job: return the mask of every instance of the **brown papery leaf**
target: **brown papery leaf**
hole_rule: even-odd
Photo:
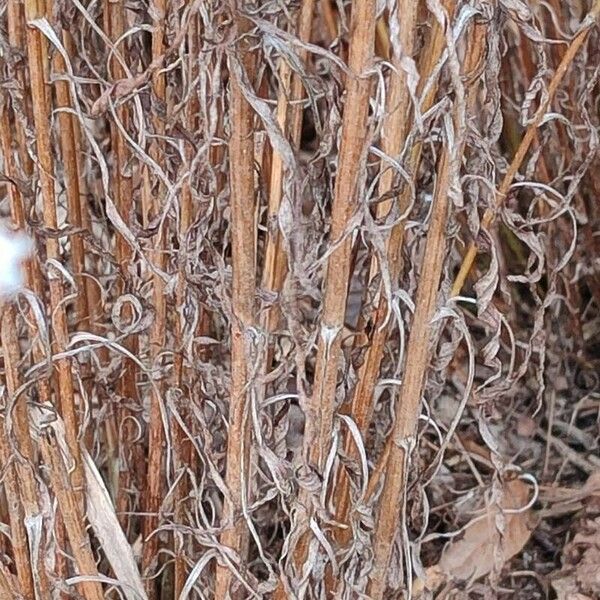
[[[492,503],[487,507],[485,516],[474,521],[466,527],[464,534],[460,539],[448,543],[444,549],[436,570],[440,571],[450,578],[460,580],[477,579],[493,571],[518,553],[527,542],[531,534],[532,513],[531,509],[520,512],[506,512],[506,509],[518,509],[527,505],[530,494],[529,486],[523,481],[516,479],[505,484],[501,506]]]

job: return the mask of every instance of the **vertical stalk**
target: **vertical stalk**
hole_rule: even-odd
[[[37,495],[37,486],[33,470],[34,454],[30,437],[27,410],[24,397],[15,401],[13,425],[20,455],[26,459],[15,462],[15,472],[19,483],[18,490],[20,494],[25,518],[33,520],[39,518],[40,512]],[[8,395],[12,398],[19,386],[17,365],[18,361],[18,337],[16,331],[16,313],[13,306],[6,304],[2,318],[2,347],[7,349],[4,356]],[[6,175],[13,180],[18,177],[12,150],[10,134],[13,130],[10,126],[8,107],[5,103],[0,109],[0,146],[2,151]],[[21,195],[16,186],[11,183],[8,187],[11,217],[14,224],[22,231],[25,227],[25,212]],[[32,564],[35,588],[42,598],[49,598],[48,583],[42,557],[38,555],[29,557]],[[41,298],[42,283],[38,264],[34,257],[26,261],[26,283]],[[49,400],[49,388],[47,380],[40,380],[37,385],[42,401]],[[31,339],[35,339],[38,334],[35,318],[30,313],[29,318]],[[35,361],[43,360],[38,346],[34,345],[32,353]]]
[[[44,35],[36,28],[27,27],[28,58],[31,92],[39,166],[44,225],[51,230],[57,230],[56,200],[54,190],[54,163],[50,132],[50,112],[45,75],[48,63],[47,45]],[[56,364],[61,413],[65,422],[67,442],[74,461],[74,467],[70,477],[74,488],[81,495],[84,483],[78,435],[79,431],[71,373],[71,367],[68,359],[60,359]],[[54,336],[54,348],[57,353],[63,351],[68,343],[68,328],[63,296],[63,285],[58,275],[49,276],[50,307],[52,312],[52,328]],[[25,17],[29,21],[44,17],[44,11],[35,0],[25,0]],[[50,235],[46,241],[47,259],[60,262],[61,258],[58,240]]]
[[[357,384],[352,397],[350,413],[363,437],[365,437],[372,418],[374,393],[389,332],[389,328],[383,326],[388,312],[388,302],[381,288],[376,299],[377,306],[373,320],[372,333],[364,360],[359,369]],[[396,157],[404,144],[412,114],[404,72],[400,64],[401,57],[394,56],[394,65],[399,72],[391,76],[388,103],[388,116],[382,132],[382,144],[384,152],[389,156]],[[422,54],[423,58],[420,71],[419,97],[423,92],[424,82],[428,81],[444,50],[444,30],[434,18],[432,30]],[[418,8],[418,4],[410,0],[404,0],[398,11],[402,50],[409,56],[413,50]],[[404,222],[400,222],[392,230],[386,246],[387,265],[392,282],[397,281],[402,269],[401,249],[404,237]],[[336,489],[336,522],[348,524],[350,507],[350,481],[345,470],[340,467]],[[398,213],[403,214],[410,204],[410,188],[405,184],[397,199],[391,198],[378,205],[377,218],[381,219],[387,215],[394,201],[398,203]],[[408,172],[413,174],[413,183],[416,183],[423,143],[417,140],[408,157]],[[381,176],[378,192],[382,198],[393,189],[394,172],[388,168]],[[427,112],[433,104],[436,86],[432,85],[430,91],[421,99],[420,112]],[[345,451],[350,456],[356,456],[356,449],[350,435],[345,437]],[[352,530],[347,527],[336,531],[342,545],[346,545]],[[369,284],[380,272],[377,258],[372,256]],[[444,0],[445,7],[449,8],[454,0]]]
[[[321,318],[321,333],[317,354],[314,388],[307,413],[307,429],[304,442],[304,453],[310,464],[321,471],[331,438],[335,408],[335,392],[341,352],[341,334],[344,323],[348,284],[350,275],[351,237],[346,230],[357,207],[357,190],[367,135],[367,123],[370,89],[370,79],[365,75],[373,57],[375,22],[375,2],[371,0],[359,0],[353,8],[349,62],[352,75],[347,78],[347,96],[344,110],[338,172],[335,184],[332,212],[331,241],[339,246],[331,254],[327,264],[323,314]]]
[[[78,157],[76,139],[80,131],[76,127],[76,116],[63,110],[58,111],[58,126],[68,210],[68,218],[71,226],[80,231],[83,225],[82,218],[81,195],[79,183]],[[75,302],[75,323],[84,330],[89,328],[89,315],[85,269],[85,252],[82,233],[74,233],[70,239],[74,279],[77,286],[77,296]],[[66,80],[59,79],[55,85],[56,101],[58,109],[71,108],[70,86]],[[66,66],[60,53],[56,52],[53,59],[54,70],[62,74],[66,74]],[[67,33],[63,33],[63,42],[67,45]]]
[[[180,261],[176,296],[176,309],[179,316],[175,342],[176,352],[174,358],[174,377],[176,386],[183,395],[186,372],[184,357],[184,348],[186,323],[184,309],[187,293],[186,262]],[[193,212],[191,172],[182,187],[179,223],[180,252],[186,248],[188,235],[192,224]],[[190,464],[190,444],[176,419],[171,418],[171,429],[173,436],[174,465],[176,474]],[[197,72],[197,56],[200,50],[200,21],[196,13],[191,18],[187,35],[188,67],[188,79],[193,82]],[[179,599],[187,578],[187,565],[183,548],[177,548],[174,540],[175,563],[174,568],[174,597]],[[173,492],[175,523],[183,525],[185,512],[184,502],[189,490],[188,478],[184,475]],[[185,113],[185,123],[188,131],[196,131],[198,126],[197,119],[199,108],[197,96],[191,95]],[[190,168],[194,155],[194,149],[188,144],[184,168]],[[180,413],[184,419],[189,415],[187,408],[189,399],[184,395]]]
[[[372,410],[372,398],[379,371],[388,329],[381,327],[387,311],[387,302],[380,290],[379,295],[379,305],[376,312],[374,332],[364,361],[361,367],[350,413],[364,437],[370,422]],[[393,63],[396,70],[390,76],[388,99],[386,117],[382,130],[382,149],[385,154],[394,158],[398,156],[404,144],[412,113],[408,88],[406,84],[406,76],[400,63],[402,57],[394,54]],[[404,55],[411,56],[413,51],[417,18],[417,3],[413,0],[401,0],[397,15],[399,20],[401,49]],[[387,241],[387,257],[391,280],[395,281],[399,275],[401,263],[400,256],[404,227],[404,222],[397,224]],[[336,496],[338,502],[336,520],[341,523],[347,524],[349,507],[349,480],[345,470],[341,467],[338,472],[338,482]],[[384,163],[378,191],[381,198],[387,196],[393,188],[395,171],[391,169]],[[378,203],[376,215],[378,219],[384,218],[393,206],[394,198]],[[403,213],[407,208],[410,192],[405,192],[395,201],[399,203],[399,212]],[[351,533],[351,528],[336,530],[342,545],[347,542]],[[355,455],[354,446],[350,436],[346,436],[345,448],[351,455]],[[370,280],[378,273],[376,257],[372,256]]]
[[[253,111],[243,94],[240,82],[234,69],[230,69],[230,125],[229,158],[231,204],[232,284],[231,361],[232,372],[225,480],[230,493],[230,502],[226,502],[225,527],[220,540],[222,544],[234,549],[243,559],[246,552],[247,540],[247,529],[241,516],[243,498],[246,492],[243,482],[248,463],[249,431],[245,418],[248,378],[245,334],[255,321],[255,217]],[[237,36],[235,50],[237,56],[242,58],[243,66],[252,82],[255,65],[255,59],[248,36],[252,24],[239,12],[244,6],[244,1],[232,0],[231,4]],[[220,564],[217,568],[215,598],[226,598],[230,590],[231,572]]]
[[[26,29],[24,17],[23,6],[21,2],[9,2],[7,5],[7,14],[8,36],[10,45],[18,51],[25,54],[26,48],[24,31]],[[25,176],[31,176],[33,172],[33,163],[27,151],[28,146],[24,123],[17,118],[15,113],[15,135],[21,167]],[[25,68],[22,67],[17,70],[16,75],[18,81],[22,89],[27,89],[26,72]],[[24,96],[23,100],[25,113],[29,114],[29,107],[28,98]]]
[[[446,242],[445,234],[449,208],[448,193],[453,168],[459,167],[451,164],[448,146],[443,144],[437,170],[432,212],[427,235],[410,334],[407,347],[402,386],[396,407],[394,425],[386,451],[385,476],[373,540],[374,557],[367,592],[373,600],[382,600],[386,589],[388,566],[399,522],[407,478],[407,466],[413,444],[426,372],[429,364],[429,352],[431,328],[430,322],[434,312],[445,254]],[[468,77],[479,63],[485,48],[485,25],[475,24],[470,30],[464,69]],[[466,103],[468,114],[471,111],[477,79],[468,89]],[[462,146],[457,155],[462,156]]]
[[[148,437],[148,464],[145,508],[147,515],[144,521],[144,543],[142,560],[143,570],[148,579],[146,588],[150,600],[156,598],[156,588],[149,569],[157,559],[158,551],[158,537],[153,534],[159,523],[159,512],[162,500],[164,477],[164,444],[165,436],[161,411],[161,397],[164,387],[161,381],[157,381],[151,391],[150,418]],[[152,274],[153,289],[152,298],[155,314],[150,334],[150,354],[153,362],[164,349],[166,338],[166,307],[165,284],[160,275]],[[152,38],[152,61],[158,59],[164,52],[165,21],[167,5],[166,0],[154,0],[151,12],[154,16]],[[151,253],[151,261],[160,271],[164,271],[166,263],[166,241],[168,224],[158,229],[158,239],[154,242],[155,248]],[[160,202],[162,185],[157,195],[152,195],[150,185],[150,174],[146,170],[143,187],[143,204],[149,207],[154,217],[159,215],[162,207]],[[152,74],[152,86],[153,92],[159,101],[164,102],[166,97],[166,77],[158,70]],[[162,143],[154,142],[149,149],[153,160],[161,160]],[[155,117],[153,121],[156,134],[160,135],[165,131],[161,117]]]
[[[5,419],[0,419],[0,459],[3,465],[7,465],[4,477],[4,487],[9,510],[9,515],[11,530],[11,539],[14,558],[20,590],[27,600],[34,600],[35,596],[33,570],[42,567],[38,563],[38,557],[30,556],[24,520],[25,514],[18,492],[25,493],[30,489],[24,489],[19,485],[18,472],[14,462],[11,462],[11,452],[7,437],[6,424]],[[0,341],[3,353],[6,384],[9,399],[15,402],[14,395],[18,385],[18,373],[17,366],[19,358],[19,344],[15,329],[15,309],[7,302],[0,310],[2,312],[1,337]],[[27,419],[26,408],[23,401],[16,400],[14,419],[20,422],[14,426],[15,437],[21,453],[26,460],[32,460],[32,452],[28,452],[31,445],[27,421],[24,422],[27,427],[25,439],[23,439],[22,422],[23,410]],[[30,469],[30,465],[22,465],[26,469]],[[20,457],[15,461],[23,461]],[[5,160],[9,156],[4,154]]]
[[[357,0],[352,9],[349,57],[349,68],[351,72],[346,78],[347,97],[344,108],[339,157],[332,210],[331,242],[338,246],[330,255],[327,265],[325,281],[324,306],[320,324],[321,330],[316,360],[316,370],[313,391],[306,410],[306,422],[303,449],[305,460],[321,474],[332,437],[336,386],[341,353],[341,341],[350,276],[352,239],[347,230],[351,219],[357,208],[357,196],[361,166],[365,157],[365,147],[368,129],[368,113],[371,84],[367,71],[373,59],[374,51],[376,2],[372,0]],[[305,532],[292,552],[292,559],[298,568],[306,561],[311,533]],[[299,503],[307,508],[311,506],[309,493],[301,490]],[[282,599],[285,595],[280,585],[277,597]],[[312,516],[310,508],[308,518]]]
[[[262,288],[279,293],[282,287],[286,269],[286,259],[277,225],[277,220],[283,196],[284,170],[283,157],[273,150],[270,176],[268,218],[270,232],[265,251],[265,260],[262,279]],[[305,94],[302,80],[285,59],[281,59],[281,63],[279,75],[281,83],[277,103],[277,119],[282,131],[288,137],[293,148],[297,148],[300,142],[303,110],[301,102]],[[300,41],[309,43],[314,12],[315,0],[304,0],[298,16],[297,35]],[[265,331],[271,333],[275,327],[279,314],[274,306],[265,311],[262,325]],[[299,61],[306,63],[307,54],[306,50],[299,50]]]
[[[113,476],[117,483],[112,485],[116,492],[116,508],[123,527],[127,530],[127,512],[132,509],[128,490],[132,488],[133,476],[130,468],[131,460],[126,460],[120,465],[119,455],[128,457],[135,456],[137,448],[132,447],[137,434],[131,410],[123,406],[119,406],[116,427],[107,422],[108,435],[114,440],[119,432],[118,449],[114,441],[110,446],[110,463],[119,469]],[[115,123],[111,123],[111,146],[116,160],[112,185],[118,211],[124,221],[130,227],[132,223],[133,197],[129,149],[126,142]],[[118,296],[131,291],[131,269],[134,258],[134,253],[128,242],[121,234],[116,233],[116,257],[122,274],[117,287]],[[104,11],[105,29],[112,41],[116,41],[125,32],[125,4],[122,0],[112,1],[106,0]],[[138,396],[136,381],[136,364],[129,359],[123,356],[123,371],[118,383],[118,391],[123,400],[122,404],[129,401],[138,402]],[[126,131],[129,124],[129,111],[127,106],[123,105],[116,108],[116,115]],[[123,339],[122,345],[135,356],[138,349],[138,339],[134,334]],[[115,58],[111,65],[115,81],[124,78],[126,74],[119,60]],[[126,305],[121,316],[126,322],[133,317],[131,310]]]

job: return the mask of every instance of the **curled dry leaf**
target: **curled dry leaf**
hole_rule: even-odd
[[[460,538],[449,542],[444,549],[438,564],[428,569],[425,582],[417,582],[416,589],[434,588],[444,580],[451,579],[464,581],[478,579],[498,569],[524,547],[531,535],[534,521],[531,509],[518,510],[528,505],[530,496],[530,487],[524,481],[517,479],[505,484],[500,506],[492,502],[487,506],[485,514],[475,519],[465,528],[464,533]]]

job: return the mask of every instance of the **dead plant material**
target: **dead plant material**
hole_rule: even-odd
[[[210,0],[179,2],[14,0],[3,5],[0,22],[0,597],[34,600],[62,597],[135,600],[373,598],[463,594],[474,598],[596,598],[600,388],[600,297],[598,176],[600,70],[596,58],[600,0],[297,0]]]
[[[430,587],[437,581],[446,581],[450,579],[461,581],[476,580],[493,571],[499,571],[505,563],[522,549],[530,537],[534,523],[530,500],[531,489],[524,481],[517,479],[506,483],[502,488],[500,502],[489,502],[485,508],[483,514],[475,517],[454,540],[447,543],[438,564],[428,569],[425,586]]]

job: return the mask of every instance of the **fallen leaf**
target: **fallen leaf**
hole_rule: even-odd
[[[531,534],[532,514],[531,509],[521,512],[505,512],[506,509],[518,509],[527,506],[530,494],[530,487],[524,482],[518,479],[505,483],[502,501],[502,508],[492,503],[487,507],[485,516],[471,522],[466,528],[462,537],[457,540],[449,542],[444,549],[436,569],[448,578],[459,580],[477,579],[488,574],[517,554],[527,542]]]

